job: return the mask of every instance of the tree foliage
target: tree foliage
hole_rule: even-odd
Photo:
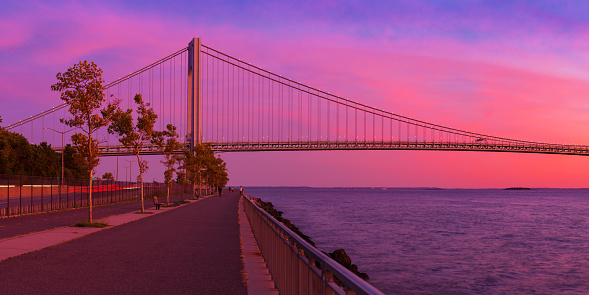
[[[215,157],[213,152],[209,144],[197,144],[192,151],[185,149],[183,155],[181,168],[185,169],[186,173],[186,178],[190,184],[201,186],[201,185],[206,185],[212,187],[224,187],[227,183],[229,179],[226,170],[226,163],[219,157]]]
[[[177,128],[171,124],[168,124],[164,132],[164,136],[166,137],[165,141],[162,141],[163,146],[160,147],[164,155],[164,159],[160,162],[165,165],[166,169],[164,172],[164,182],[167,188],[167,202],[169,205],[169,194],[170,188],[173,182],[174,174],[176,170],[176,165],[181,157],[174,153],[182,148],[182,144],[178,140],[179,135],[176,131]]]
[[[99,129],[108,125],[108,119],[103,111],[102,116],[97,113],[105,99],[102,75],[103,71],[93,62],[82,61],[76,64],[65,72],[56,74],[58,82],[51,86],[51,90],[61,92],[60,98],[67,103],[69,107],[68,111],[73,116],[69,119],[63,118],[60,121],[68,126],[77,128],[82,131],[72,135],[72,142],[84,160],[85,165],[89,171],[89,192],[88,196],[89,204],[89,222],[92,223],[92,177],[93,169],[99,164],[98,145],[97,140],[93,138],[93,134]]]
[[[53,150],[50,146],[43,142],[40,145],[30,144],[25,137],[19,134],[0,129],[0,174],[53,177],[57,177],[61,175],[61,155]],[[68,145],[64,151],[64,167],[65,177],[70,178],[86,178],[88,175],[88,170],[81,164],[80,157],[76,149]]]
[[[10,132],[5,130],[0,130],[0,174],[52,177],[57,177],[61,175],[61,155],[53,150],[50,145],[44,142],[38,145],[30,144],[25,137],[17,133]],[[86,178],[88,175],[88,171],[81,163],[79,154],[76,149],[69,145],[65,147],[64,156],[64,167],[65,177],[70,178]]]
[[[146,144],[151,143],[159,146],[163,146],[163,132],[155,131],[154,127],[158,117],[149,103],[145,102],[140,94],[136,94],[134,100],[137,106],[136,115],[137,113],[136,122],[134,125],[133,112],[132,108],[124,111],[117,105],[113,108],[108,110],[107,116],[111,119],[111,123],[108,128],[108,132],[120,136],[119,141],[126,147],[132,149],[133,153],[137,158],[138,165],[140,171],[139,180],[141,184],[141,209],[144,213],[144,187],[143,174],[148,170],[148,161],[141,158],[140,153],[141,148]]]
[[[112,181],[116,180],[114,178],[114,175],[110,172],[105,172],[101,178],[104,180],[108,180]]]
[[[75,147],[69,144],[67,144],[64,150],[64,168],[65,166],[64,175],[65,178],[72,178],[83,179],[89,176],[89,171],[88,167],[84,165],[85,160]]]
[[[208,186],[213,187],[225,187],[229,180],[225,162],[219,157],[213,159],[211,163],[204,172],[204,176],[205,182]]]

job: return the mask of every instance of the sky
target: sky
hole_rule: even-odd
[[[398,114],[450,127],[509,138],[556,143],[589,144],[589,3],[585,1],[47,1],[0,1],[0,94],[2,125],[7,125],[60,104],[59,94],[50,91],[56,75],[81,60],[95,61],[103,70],[107,83],[185,47],[193,37],[202,38],[204,44],[283,76],[337,95]],[[393,151],[308,151],[304,152],[263,152],[223,153],[232,186],[322,186],[496,188],[516,186],[537,187],[589,187],[589,157],[552,155],[474,152]],[[162,179],[159,158],[148,157],[152,164],[146,179]],[[114,169],[114,158],[103,158],[98,174]]]

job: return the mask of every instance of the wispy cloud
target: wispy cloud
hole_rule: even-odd
[[[48,91],[57,74],[81,59],[95,60],[105,71],[105,80],[111,81],[185,46],[192,37],[202,37],[205,44],[282,75],[339,95],[397,113],[458,128],[502,136],[545,141],[589,143],[583,135],[588,133],[589,89],[589,16],[586,2],[550,4],[533,1],[504,2],[422,1],[365,2],[361,1],[310,1],[284,2],[202,1],[197,5],[191,1],[169,3],[149,2],[8,1],[0,4],[0,99],[10,112],[1,114],[6,124],[22,118],[24,114],[34,114],[60,103],[56,94]],[[394,161],[415,167],[411,175],[425,173],[433,183],[441,171],[433,167],[451,167],[454,162],[463,161],[453,154],[443,161],[426,153],[413,157],[410,152],[383,162],[393,166]],[[355,165],[374,172],[343,175],[361,185],[388,181],[377,175],[395,173],[387,165],[375,163],[371,157],[383,157],[380,153],[359,153],[354,156]],[[490,157],[475,155],[463,156],[482,165],[491,165],[487,159],[517,161],[523,166],[539,160],[546,165],[559,165],[551,158]],[[327,169],[342,170],[336,156],[313,155],[291,157],[294,166],[321,161]],[[455,178],[472,168],[466,165],[447,172]],[[287,185],[292,176],[281,178],[276,174],[264,176]],[[487,183],[505,183],[508,176],[494,176]],[[579,168],[567,160],[562,169],[574,171]],[[484,187],[485,182],[472,175],[471,182]],[[273,153],[264,159],[289,159]],[[230,156],[234,163],[248,162],[238,156]],[[411,177],[398,174],[398,178],[409,182]],[[548,173],[536,178],[546,179],[555,175]],[[574,182],[562,180],[563,184],[574,186]],[[440,186],[449,179],[440,177]],[[23,106],[24,99],[32,103]],[[243,174],[236,179],[248,179]]]

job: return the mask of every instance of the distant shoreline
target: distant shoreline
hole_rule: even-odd
[[[508,188],[503,189],[505,190],[531,190],[531,188],[525,187],[510,187]]]
[[[417,190],[538,190],[547,189],[551,190],[568,189],[572,190],[577,189],[581,190],[584,189],[589,189],[589,187],[568,188],[548,187],[514,187],[480,188],[451,188],[429,187],[366,187],[348,187],[340,186],[342,187],[332,186],[321,187],[305,186],[247,186],[247,188],[261,188],[284,189],[361,189],[384,190],[406,189]]]

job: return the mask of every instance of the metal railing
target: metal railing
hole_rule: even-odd
[[[84,207],[88,206],[88,191],[89,181],[85,179],[65,179],[62,183],[57,177],[45,177],[14,175],[0,175],[0,217],[20,215]],[[140,185],[135,182],[100,180],[94,180],[92,185],[93,205],[99,205],[138,200],[140,199]],[[144,185],[144,195],[146,199],[156,196],[165,196],[168,190],[163,183],[146,183]],[[171,195],[192,190],[189,186],[184,186],[180,184],[173,184],[170,190]]]
[[[356,275],[309,244],[258,206],[248,197],[244,197],[244,207],[253,232],[263,257],[265,260],[271,275],[280,294],[383,294],[367,282]],[[334,276],[343,284],[343,288],[335,283]]]

